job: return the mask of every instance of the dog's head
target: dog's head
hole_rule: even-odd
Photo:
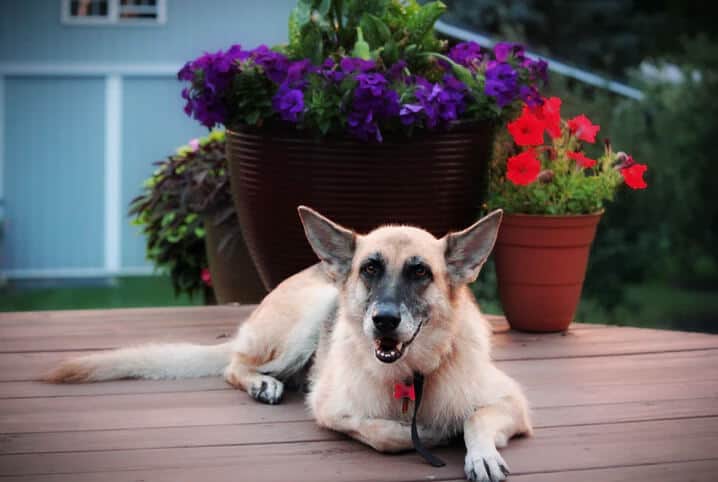
[[[459,288],[475,280],[494,246],[502,215],[500,210],[494,211],[463,231],[448,234],[439,240],[422,229],[404,226],[384,226],[364,235],[360,235],[329,220],[310,208],[299,206],[299,212],[308,241],[322,262],[326,271],[341,287],[341,308],[344,316],[367,337],[367,346],[373,348],[376,358],[383,363],[392,363],[400,359],[421,331],[431,330],[451,319],[452,301]]]

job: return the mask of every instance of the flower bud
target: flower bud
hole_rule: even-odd
[[[552,182],[555,176],[553,171],[549,169],[547,169],[540,172],[537,178],[538,181],[544,184],[547,184]]]

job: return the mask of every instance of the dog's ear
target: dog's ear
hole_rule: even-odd
[[[448,234],[445,238],[446,245],[445,252],[445,259],[448,273],[453,284],[464,284],[472,282],[477,278],[482,266],[486,261],[494,246],[503,214],[503,210],[495,210],[484,217],[468,228],[462,231]]]
[[[312,209],[305,206],[299,206],[298,210],[307,239],[312,248],[324,265],[329,275],[336,280],[340,281],[346,278],[350,272],[356,243],[356,234],[352,231],[345,228],[333,222]]]

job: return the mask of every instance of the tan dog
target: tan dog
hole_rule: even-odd
[[[189,344],[147,345],[91,355],[64,362],[47,379],[54,382],[84,382],[126,378],[181,378],[224,373],[227,382],[263,402],[273,404],[280,402],[286,381],[300,374],[310,363],[308,404],[319,425],[345,433],[384,453],[411,449],[411,414],[393,394],[396,383],[410,384],[415,373],[425,376],[425,390],[417,417],[418,436],[428,446],[441,444],[463,432],[466,445],[465,473],[470,480],[493,481],[504,480],[509,471],[497,448],[505,446],[513,435],[531,433],[527,402],[518,384],[494,366],[490,359],[489,326],[481,314],[467,284],[475,280],[493,247],[503,213],[495,211],[463,231],[437,239],[422,229],[388,225],[363,236],[341,227],[308,208],[298,208],[308,240],[322,262],[285,280],[261,302],[231,342],[210,347]]]

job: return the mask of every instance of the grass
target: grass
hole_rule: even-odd
[[[0,311],[60,310],[69,309],[119,308],[136,307],[169,306],[187,306],[203,304],[200,296],[196,296],[192,299],[185,295],[175,297],[169,278],[158,276],[152,277],[122,277],[101,286],[70,286],[29,289],[5,288],[0,291]]]

